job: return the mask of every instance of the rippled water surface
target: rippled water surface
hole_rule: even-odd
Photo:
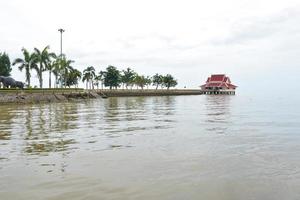
[[[195,199],[225,200],[246,199],[280,200],[285,199],[300,200],[300,109],[295,102],[282,98],[250,98],[252,97],[236,96],[191,96],[111,98],[78,102],[26,105],[0,105],[0,199],[131,199],[168,199],[172,200]]]

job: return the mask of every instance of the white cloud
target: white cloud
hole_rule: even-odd
[[[89,0],[82,1],[56,0],[51,1],[31,0],[12,0],[0,2],[0,36],[0,51],[7,51],[12,59],[21,56],[21,47],[31,48],[35,47],[42,48],[49,44],[54,52],[59,52],[59,34],[57,30],[60,26],[65,28],[64,39],[64,51],[71,59],[76,61],[74,65],[82,70],[87,66],[92,65],[99,70],[110,64],[122,67],[134,67],[138,72],[151,75],[157,72],[162,73],[171,73],[177,76],[181,86],[196,87],[211,73],[227,73],[233,76],[232,78],[245,87],[249,86],[262,74],[275,79],[283,65],[286,70],[299,75],[298,63],[300,31],[298,27],[300,20],[298,13],[300,7],[297,0],[225,0],[216,0],[204,1],[188,0],[184,1],[158,0],[147,1],[143,0],[130,0],[126,1],[118,0],[103,1]],[[23,78],[23,74],[14,69],[13,75],[19,78]],[[47,73],[45,73],[45,85],[47,85]]]

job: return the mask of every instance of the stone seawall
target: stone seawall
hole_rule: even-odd
[[[71,100],[85,99],[94,98],[100,98],[100,97],[97,93],[91,92],[68,92],[60,93],[62,92],[42,93],[36,93],[16,92],[0,92],[0,103],[32,103],[53,102],[59,102]]]
[[[157,96],[192,95],[199,95],[203,93],[199,90],[140,90],[125,90],[119,89],[117,90],[88,90],[74,91],[70,92],[70,91],[65,92],[57,91],[52,91],[50,92],[46,90],[41,90],[37,92],[33,92],[24,90],[24,91],[20,90],[10,91],[0,90],[0,103],[32,103],[49,102],[53,102],[70,101],[74,100],[74,101],[82,99],[92,99],[104,97],[119,97],[142,96]]]
[[[160,89],[156,90],[150,89],[139,90],[135,89],[131,90],[132,89],[127,89],[121,90],[123,89],[113,90],[94,90],[93,91],[102,96],[113,97],[140,96],[163,96],[182,95],[200,95],[202,94],[201,90],[196,90],[180,89],[169,89],[171,90],[163,89],[165,90]]]

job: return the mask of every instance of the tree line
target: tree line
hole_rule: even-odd
[[[49,89],[52,85],[52,75],[54,75],[54,88],[73,87],[71,86],[78,87],[79,82],[82,80],[86,85],[86,89],[96,89],[107,87],[110,89],[115,89],[119,88],[128,89],[138,88],[143,89],[146,87],[153,86],[157,89],[159,88],[166,88],[168,89],[177,85],[177,81],[171,74],[164,75],[156,74],[153,76],[140,75],[132,69],[128,68],[124,70],[119,70],[117,67],[109,65],[106,70],[97,72],[93,66],[90,66],[86,68],[81,72],[73,67],[74,61],[69,59],[64,55],[57,55],[53,52],[50,51],[50,47],[46,46],[44,49],[40,50],[36,48],[31,52],[24,48],[22,48],[22,58],[17,58],[12,62],[12,66],[16,66],[20,71],[25,73],[25,80],[28,88],[31,88],[31,79],[32,69],[36,72],[39,83],[39,87],[43,89],[43,72],[49,71]],[[6,53],[0,53],[0,76],[10,76],[11,70],[12,72],[11,63],[9,57]]]
[[[82,80],[86,83],[86,89],[95,89],[96,86],[98,90],[101,84],[101,90],[104,87],[109,87],[109,89],[115,89],[120,88],[127,89],[131,89],[134,87],[142,89],[147,88],[152,85],[158,90],[158,87],[165,88],[169,89],[171,87],[175,87],[177,84],[177,80],[175,80],[173,76],[169,74],[165,75],[165,76],[157,74],[151,77],[150,76],[140,75],[132,69],[128,68],[124,70],[119,70],[114,66],[108,66],[105,71],[99,71],[97,75],[94,67],[92,66],[86,68],[83,72],[83,76]]]

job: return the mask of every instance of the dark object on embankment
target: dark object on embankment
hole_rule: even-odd
[[[13,78],[9,77],[0,76],[0,83],[2,83],[4,88],[5,88],[12,87],[10,88],[16,87],[16,82]]]
[[[15,81],[15,85],[17,88],[24,89],[24,83],[20,81]]]
[[[23,89],[24,87],[24,83],[20,81],[17,81],[10,77],[8,77],[0,76],[0,85],[3,84],[3,87],[6,88],[16,88],[16,87],[20,89]]]

